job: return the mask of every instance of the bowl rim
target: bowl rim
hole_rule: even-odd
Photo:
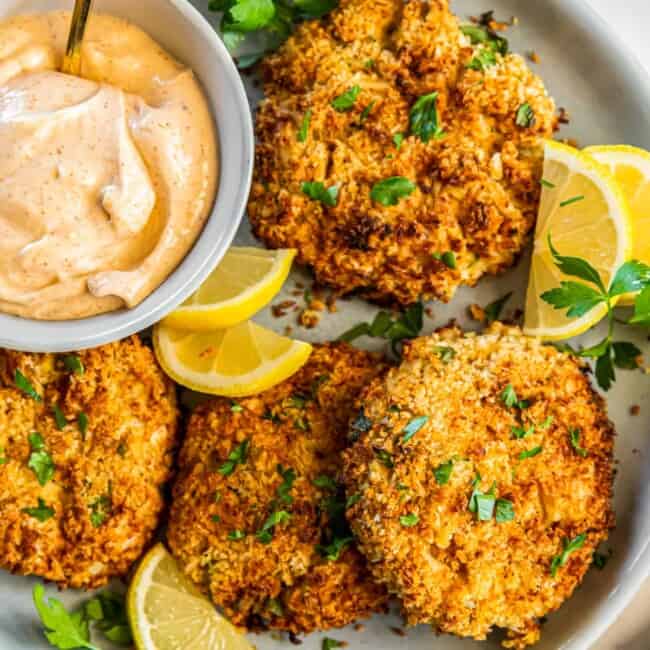
[[[232,112],[241,121],[237,126],[237,146],[240,150],[241,163],[233,173],[231,148],[224,150],[223,139],[218,137],[219,176],[217,190],[213,205],[202,231],[182,261],[156,289],[136,307],[118,310],[81,319],[48,321],[20,317],[0,312],[0,347],[26,352],[44,352],[59,353],[91,348],[128,337],[153,325],[195,292],[224,256],[236,234],[244,214],[252,182],[254,155],[253,119],[244,85],[233,59],[216,31],[196,7],[187,0],[162,0],[179,13],[191,30],[197,32],[210,46],[214,55],[214,65],[220,66],[228,87],[221,92],[227,93],[233,105]],[[205,94],[219,135],[221,126],[217,107],[206,91]],[[210,85],[197,74],[198,79],[205,90]],[[10,7],[6,15],[18,13]],[[236,176],[236,184],[231,177]]]

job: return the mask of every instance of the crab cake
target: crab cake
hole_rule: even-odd
[[[124,575],[152,537],[164,505],[160,490],[169,477],[177,434],[177,413],[174,387],[159,368],[151,351],[135,338],[70,355],[24,354],[0,349],[0,566],[14,573],[40,576],[63,587],[94,588],[104,584],[112,577]]]
[[[408,624],[431,623],[440,631],[484,640],[495,626],[507,630],[506,647],[522,648],[539,640],[539,619],[557,608],[570,596],[590,566],[595,548],[606,539],[615,519],[611,508],[613,432],[603,401],[591,387],[583,365],[577,359],[521,334],[519,329],[496,324],[482,335],[464,334],[454,327],[407,344],[402,365],[371,384],[363,394],[350,434],[359,439],[344,455],[344,476],[348,492],[358,502],[346,513],[375,577],[401,598]]]
[[[543,157],[542,138],[550,138],[557,124],[554,104],[543,84],[518,55],[507,53],[507,41],[477,24],[463,29],[445,0],[406,2],[399,0],[344,0],[326,19],[302,23],[280,50],[262,62],[266,98],[258,109],[255,177],[248,209],[254,233],[271,248],[290,247],[298,249],[298,261],[313,268],[317,280],[343,294],[357,291],[374,300],[407,304],[422,298],[448,301],[460,285],[474,285],[483,275],[499,273],[512,265],[529,238],[538,207]]]
[[[316,347],[308,363],[293,378],[262,394],[235,403],[219,398],[199,407],[191,417],[180,459],[180,473],[175,488],[168,533],[169,546],[187,575],[220,606],[235,624],[256,628],[266,627],[298,633],[343,626],[384,608],[388,599],[384,588],[372,583],[364,560],[355,547],[345,517],[346,500],[338,479],[341,467],[340,452],[346,443],[347,425],[354,401],[365,384],[385,368],[376,356],[339,344]]]

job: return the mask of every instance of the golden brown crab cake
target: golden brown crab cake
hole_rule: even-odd
[[[302,23],[283,47],[262,62],[266,97],[257,113],[257,150],[255,176],[248,210],[255,234],[271,248],[297,247],[300,262],[312,267],[318,281],[344,293],[359,291],[373,299],[409,304],[421,298],[449,300],[459,285],[474,285],[483,275],[499,273],[512,265],[523,248],[534,225],[539,200],[543,153],[541,140],[551,136],[557,123],[554,104],[543,84],[518,55],[501,53],[465,34],[444,0],[408,2],[401,0],[343,0],[327,19]],[[371,197],[374,184],[399,176],[415,184],[415,191],[400,197]],[[420,99],[430,94],[425,120],[433,133],[436,114],[438,131],[430,137],[412,134],[410,113]],[[323,189],[338,187],[337,201],[312,199],[303,192],[303,183],[323,183]],[[351,89],[354,93],[347,106],[338,110],[332,102]],[[488,38],[494,38],[474,24],[473,29]]]
[[[0,566],[14,573],[40,576],[63,587],[95,588],[128,571],[152,537],[164,505],[161,489],[170,475],[173,451],[177,442],[177,411],[174,387],[159,368],[150,349],[135,338],[74,354],[25,354],[0,349]]]
[[[480,336],[449,328],[406,344],[402,364],[371,384],[360,397],[361,412],[350,429],[357,442],[344,453],[344,478],[349,495],[358,500],[346,513],[375,578],[400,597],[408,624],[430,623],[443,632],[484,640],[494,627],[507,630],[506,647],[522,648],[539,640],[539,619],[560,606],[572,593],[591,565],[594,549],[606,538],[614,520],[611,506],[613,431],[602,399],[594,392],[580,360],[522,335],[518,328],[495,324]]]
[[[363,386],[384,370],[384,363],[376,356],[342,344],[317,346],[307,364],[290,379],[258,396],[239,400],[215,399],[197,408],[191,417],[180,459],[180,472],[174,491],[168,534],[169,546],[186,574],[238,625],[286,630],[297,633],[342,626],[386,607],[386,590],[372,582],[364,560],[355,547],[345,517],[346,499],[338,479],[352,406]]]

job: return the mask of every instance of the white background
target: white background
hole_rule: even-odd
[[[591,5],[622,35],[628,46],[634,52],[650,74],[650,37],[647,29],[650,24],[650,0],[587,0]],[[633,604],[625,614],[608,632],[594,650],[647,650],[650,646],[650,579]]]

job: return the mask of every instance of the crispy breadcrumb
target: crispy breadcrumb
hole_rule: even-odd
[[[507,629],[506,647],[522,648],[539,640],[539,619],[560,606],[572,593],[589,568],[594,550],[606,537],[614,521],[611,504],[613,431],[602,399],[593,391],[580,360],[525,336],[518,329],[497,323],[479,336],[451,328],[407,344],[402,365],[370,384],[359,400],[366,426],[350,428],[358,442],[344,454],[344,477],[349,493],[361,495],[347,515],[375,577],[401,598],[407,623],[431,623],[442,632],[484,640],[494,627]],[[563,549],[574,539],[578,548],[563,557]]]
[[[474,285],[484,274],[497,274],[512,265],[526,243],[536,217],[543,155],[540,140],[551,136],[557,124],[554,107],[540,79],[532,73],[521,56],[495,54],[494,64],[478,70],[473,62],[482,49],[462,33],[445,0],[406,3],[402,0],[342,0],[338,9],[324,20],[304,22],[278,52],[262,63],[266,96],[257,115],[256,173],[248,210],[255,234],[271,247],[296,247],[300,262],[313,267],[318,282],[344,293],[359,290],[370,298],[409,304],[423,297],[450,300],[459,285]],[[425,142],[409,132],[409,112],[420,97],[437,91],[437,108],[442,135]],[[416,190],[393,206],[384,206],[370,198],[373,184],[399,175],[417,184]],[[338,187],[337,206],[327,206],[302,192],[302,182],[322,182],[325,188]],[[358,96],[349,110],[337,111],[331,102],[358,85]],[[453,268],[440,259],[441,254],[454,252],[456,263]],[[533,118],[522,122],[517,113],[528,106]]]
[[[347,424],[354,402],[364,384],[382,372],[384,365],[379,358],[341,343],[316,347],[307,365],[289,380],[262,394],[235,402],[219,398],[199,407],[191,417],[180,459],[180,473],[175,487],[168,532],[169,547],[188,576],[221,607],[234,623],[252,628],[270,628],[299,633],[342,626],[386,607],[386,591],[371,581],[365,562],[352,543],[344,516],[345,499],[341,486],[337,484],[341,464],[340,453],[346,442]],[[338,559],[327,560],[326,554],[338,555],[335,540],[343,541]],[[234,465],[225,465],[236,449],[241,459]],[[274,516],[278,522],[269,529],[264,526]]]
[[[160,490],[169,476],[177,430],[177,413],[174,387],[159,368],[151,351],[137,337],[73,355],[29,354],[0,350],[0,454],[5,460],[0,466],[0,566],[14,573],[37,575],[66,587],[94,588],[105,584],[110,577],[124,575],[152,537],[164,505]]]

